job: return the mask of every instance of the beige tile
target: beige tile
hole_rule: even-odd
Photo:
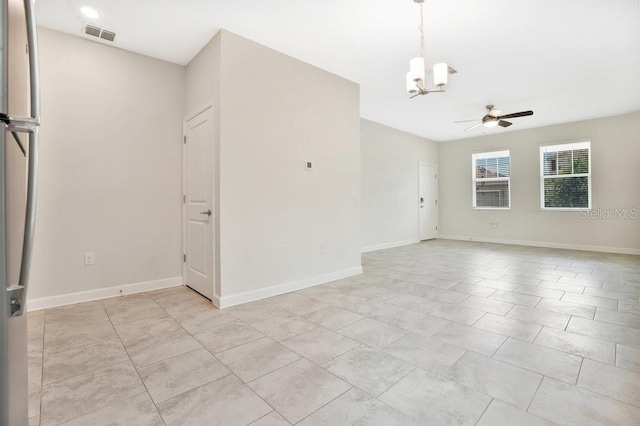
[[[46,310],[45,317],[45,326],[48,332],[60,331],[68,329],[75,328],[79,325],[86,326],[90,324],[109,323],[109,318],[101,304],[91,303],[74,305],[51,309]]]
[[[384,320],[404,310],[403,308],[391,305],[385,302],[381,302],[376,300],[368,300],[368,301],[350,306],[346,309],[369,318],[380,320]]]
[[[290,423],[288,422],[281,416],[275,411],[274,411],[262,417],[254,422],[249,425],[251,426],[290,426]]]
[[[492,288],[487,287],[464,284],[458,284],[450,288],[450,290],[462,293],[480,297],[486,297],[490,295],[497,290]]]
[[[74,328],[68,328],[58,331],[47,331],[44,336],[44,349],[49,354],[60,352],[71,349],[90,345],[103,342],[107,340],[119,339],[111,323],[109,321],[89,324],[79,323]]]
[[[252,302],[228,308],[225,311],[244,322],[249,324],[280,316],[286,315],[287,311],[277,307],[263,300],[260,301]]]
[[[568,292],[577,294],[581,294],[584,292],[585,286],[582,285],[570,284],[562,282],[550,281],[544,280],[538,284],[537,287],[549,289],[557,291]]]
[[[456,364],[441,375],[444,377],[488,395],[501,400],[526,411],[543,376],[509,364],[468,351]]]
[[[65,426],[127,426],[131,425],[140,426],[163,426],[164,423],[151,399],[146,392],[108,406],[77,418],[63,424]]]
[[[159,403],[180,394],[230,374],[229,370],[217,359],[206,350],[202,348],[139,369],[139,374],[155,403]]]
[[[202,347],[199,342],[183,330],[177,331],[145,338],[126,345],[126,349],[135,366],[138,368],[158,362],[182,354],[198,349]]]
[[[572,293],[567,292],[561,299],[562,301],[579,304],[603,308],[617,310],[618,301],[611,299]]]
[[[512,290],[516,293],[524,294],[541,297],[558,300],[561,298],[564,293],[563,291],[544,288],[536,286],[528,286],[524,285]]]
[[[129,345],[137,341],[150,337],[164,334],[176,331],[181,330],[180,325],[172,318],[167,313],[159,316],[147,318],[135,321],[115,325],[114,327],[117,333],[124,345]]]
[[[409,332],[382,322],[367,318],[358,322],[338,330],[339,333],[372,347],[379,349],[384,347],[390,344],[407,334]]]
[[[310,297],[295,293],[288,293],[282,295],[269,298],[266,301],[278,307],[300,316],[323,309],[329,306],[329,304],[321,302]]]
[[[633,292],[617,291],[608,290],[589,287],[585,288],[584,294],[587,295],[613,299],[621,301],[624,300],[626,301],[637,302],[640,292],[640,286],[638,286]]]
[[[428,299],[418,296],[410,294],[402,294],[397,296],[386,301],[387,304],[406,309],[422,313],[425,313],[435,306],[439,304],[437,300]]]
[[[34,350],[28,350],[27,354],[28,360],[28,377],[35,377],[42,376],[43,358],[43,349],[36,349]]]
[[[594,319],[597,321],[607,322],[608,323],[621,325],[637,329],[640,329],[640,315],[637,315],[629,313],[619,312],[615,310],[604,309],[602,308],[597,308],[596,313]]]
[[[640,373],[634,372],[585,358],[580,371],[580,375],[578,379],[577,386],[624,402],[639,407],[640,405]]]
[[[541,297],[530,295],[523,294],[512,291],[498,290],[491,295],[488,299],[491,299],[518,305],[533,307],[541,300]]]
[[[315,295],[310,296],[320,301],[326,303],[342,308],[345,308],[354,304],[361,303],[369,299],[361,296],[350,294],[345,292],[337,291],[339,292],[323,293]]]
[[[35,377],[28,377],[28,417],[30,418],[41,415],[40,414],[42,390],[42,378],[37,376]]]
[[[402,414],[385,404],[355,388],[354,387],[297,424],[301,426],[328,425],[357,425],[380,426],[408,426],[415,423]]]
[[[628,346],[640,346],[640,330],[628,327],[596,321],[576,317],[572,317],[568,325],[566,330],[571,332],[612,342],[624,344]]]
[[[487,298],[474,296],[471,296],[459,303],[461,307],[462,306],[480,311],[486,312],[490,312],[494,314],[500,315],[504,315],[508,313],[514,306],[513,304]]]
[[[43,384],[47,384],[67,379],[76,376],[98,370],[128,361],[129,359],[122,344],[117,340],[107,340],[105,342],[81,347],[51,354],[45,353],[43,369]]]
[[[282,345],[268,337],[259,339],[216,354],[216,356],[244,382],[248,382],[295,361],[301,358],[299,355]]]
[[[596,425],[635,425],[640,417],[640,409],[631,405],[549,378],[544,378],[530,406],[528,412],[558,424],[573,426]]]
[[[264,334],[260,332],[256,329],[246,324],[239,322],[222,325],[205,331],[193,336],[205,347],[215,353],[223,351],[264,337]]]
[[[628,301],[619,301],[618,304],[618,310],[621,312],[632,313],[630,314],[640,315],[640,301],[634,301],[636,302]]]
[[[570,384],[575,384],[582,361],[582,357],[531,343],[521,341],[513,338],[509,338],[496,353],[492,358],[500,360],[555,379],[563,381]]]
[[[322,327],[318,327],[310,331],[280,342],[283,345],[311,361],[319,365],[323,364],[348,351],[359,345],[359,342]]]
[[[544,298],[536,305],[536,309],[540,309],[547,310],[564,314],[574,316],[590,319],[594,318],[595,312],[595,308],[596,307],[573,303],[562,300],[557,300]]]
[[[199,311],[187,314],[180,318],[180,325],[191,334],[195,334],[211,328],[237,321],[235,317],[229,314],[224,311],[214,307],[209,309]]]
[[[382,395],[378,399],[422,424],[429,425],[440,425],[451,424],[453,418],[459,424],[475,424],[491,401],[490,397],[436,375],[430,374],[420,369],[416,369]]]
[[[540,345],[584,357],[612,364],[614,364],[616,348],[614,343],[566,331],[551,329],[545,327],[539,334],[534,341],[534,343]]]
[[[287,339],[317,327],[318,325],[301,317],[286,313],[287,314],[257,322],[252,324],[252,326],[273,339],[279,341]]]
[[[456,292],[425,286],[426,290],[420,295],[423,297],[447,303],[455,304],[460,302],[470,296]]]
[[[432,308],[429,312],[430,315],[467,325],[471,325],[480,319],[486,313],[475,309],[470,309],[462,306],[444,303],[442,303]]]
[[[43,351],[44,343],[44,328],[40,328],[38,329],[28,329],[27,334],[28,351]]]
[[[116,306],[128,304],[136,304],[145,303],[153,300],[148,294],[144,293],[135,293],[137,294],[132,294],[120,296],[115,297],[106,299],[100,301],[102,305],[105,309],[110,308]]]
[[[114,304],[106,308],[106,311],[111,321],[114,325],[138,320],[146,318],[160,316],[165,314],[165,311],[155,302],[151,298],[146,299],[133,303],[132,302],[126,303]]]
[[[514,319],[504,317],[491,314],[487,314],[473,325],[475,327],[507,336],[529,341],[533,341],[542,327],[539,325]]]
[[[445,370],[454,364],[466,351],[458,347],[421,335],[411,333],[386,347],[383,351],[399,359],[403,360],[430,372],[437,373]]]
[[[559,329],[562,330],[566,327],[570,318],[570,315],[563,314],[556,312],[540,309],[517,305],[506,315],[506,317],[532,323],[541,325],[546,327]]]
[[[494,399],[481,418],[476,425],[477,426],[517,425],[520,426],[551,426],[552,424],[536,416],[495,399]]]
[[[27,329],[30,330],[43,329],[45,322],[45,310],[38,311],[32,311],[27,313]]]
[[[421,314],[417,312],[409,310],[405,310],[388,319],[384,320],[384,322],[405,330],[427,336],[430,336],[439,331],[448,325],[450,321],[428,315]]]
[[[35,417],[30,417],[28,420],[28,426],[40,426],[40,417],[38,416],[33,416]]]
[[[145,389],[134,368],[130,361],[117,365],[44,386],[42,394],[42,405],[41,422],[42,426],[55,425],[73,419],[100,409],[127,398],[143,393]]]
[[[398,295],[398,293],[387,288],[380,287],[376,286],[364,286],[364,287],[351,291],[350,290],[350,294],[358,296],[367,297],[365,298],[381,301],[385,301]]]
[[[618,343],[616,353],[616,361],[615,365],[619,367],[638,372],[640,372],[640,348],[627,346],[619,344]]]
[[[291,423],[296,423],[345,392],[352,386],[303,358],[249,383],[250,387]]]
[[[338,357],[324,365],[327,370],[332,373],[369,394],[373,396],[378,396],[404,377],[416,367],[408,363],[387,354],[365,346],[360,346]]]
[[[365,317],[347,310],[332,306],[329,307],[304,315],[304,318],[324,327],[333,330],[337,330],[346,326],[354,323],[364,318]]]
[[[456,323],[451,323],[432,336],[435,339],[472,351],[488,356],[491,356],[502,344],[507,338],[506,336],[472,327]]]
[[[234,375],[229,375],[184,393],[158,404],[158,408],[167,426],[180,425],[246,425],[262,417],[272,411],[272,408],[261,399]]]

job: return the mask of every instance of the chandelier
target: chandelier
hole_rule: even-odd
[[[406,85],[410,98],[434,92],[444,92],[448,79],[448,75],[458,72],[446,63],[436,63],[431,70],[427,71],[425,67],[425,46],[424,23],[424,0],[412,0],[416,3],[420,3],[420,24],[419,28],[420,34],[420,56],[410,59],[410,70],[406,76]],[[425,76],[428,72],[433,74],[434,84],[437,88],[430,90],[426,87],[426,81]]]

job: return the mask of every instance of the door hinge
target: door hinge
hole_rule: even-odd
[[[438,201],[436,198],[435,203],[435,205],[438,205]]]
[[[435,179],[437,179],[438,175],[436,173],[435,175]]]
[[[186,262],[187,257],[186,254],[183,254],[183,262]]]
[[[437,225],[435,228],[436,232],[438,229]]]
[[[186,144],[187,143],[187,139],[186,136],[187,135],[183,136],[183,143]]]
[[[186,203],[186,195],[183,195],[182,197],[183,203]]]

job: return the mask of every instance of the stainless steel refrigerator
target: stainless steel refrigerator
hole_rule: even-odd
[[[0,65],[1,75],[0,120],[0,331],[0,426],[21,426],[28,424],[27,332],[25,307],[35,220],[37,181],[39,107],[39,88],[36,33],[33,0],[1,0],[0,19]]]

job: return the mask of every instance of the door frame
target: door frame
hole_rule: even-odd
[[[418,220],[417,226],[418,230],[418,240],[423,241],[420,234],[420,187],[421,183],[420,168],[422,166],[426,166],[433,167],[435,171],[434,193],[434,198],[436,206],[435,210],[435,224],[436,228],[434,240],[439,238],[439,205],[438,198],[439,194],[438,175],[438,166],[435,164],[429,163],[422,161],[418,161],[418,193],[417,198]]]
[[[181,232],[182,230],[180,261],[183,286],[187,286],[187,263],[183,260],[187,250],[187,231],[186,227],[188,218],[187,207],[185,200],[187,189],[187,160],[186,147],[187,123],[192,119],[211,108],[213,114],[215,127],[215,112],[213,102],[209,102],[183,116],[182,125],[181,152],[182,158],[182,176],[180,200],[181,208]],[[213,178],[211,198],[212,202],[212,208],[214,217],[212,225],[214,252],[213,266],[214,270],[212,274],[213,286],[213,297],[212,301],[215,306],[219,307],[221,294],[219,283],[219,241],[218,237],[219,221],[219,212],[218,201],[216,197],[218,176],[217,172],[218,150],[216,134],[214,126],[213,138],[212,142],[213,146],[214,160],[212,166]]]

